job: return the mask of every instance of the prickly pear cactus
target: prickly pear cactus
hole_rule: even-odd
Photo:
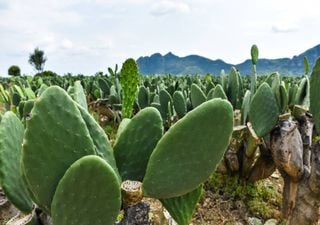
[[[309,62],[307,57],[305,55],[304,57],[304,71],[305,75],[308,75],[309,73]]]
[[[214,99],[200,105],[200,106],[188,113],[168,130],[158,143],[149,160],[146,173],[143,182],[144,191],[147,196],[163,199],[181,196],[197,188],[201,183],[205,181],[214,170],[221,159],[228,145],[233,128],[233,110],[231,105],[228,101],[219,99]]]
[[[114,147],[114,151],[120,173],[123,180],[131,180],[142,181],[143,177],[144,177],[148,161],[151,154],[162,135],[163,131],[162,121],[160,113],[155,108],[151,107],[147,107],[139,112],[136,116],[134,116],[131,120],[121,132],[118,138]]]
[[[195,108],[201,104],[206,101],[206,97],[202,90],[201,89],[197,84],[193,83],[191,86],[191,101],[193,108]]]
[[[94,144],[96,154],[106,160],[106,161],[114,170],[119,177],[119,181],[120,180],[120,176],[119,175],[118,170],[115,159],[113,150],[108,138],[108,137],[105,132],[99,125],[95,120],[84,108],[79,105],[78,104],[78,108],[85,123],[89,132],[91,138]]]
[[[241,120],[243,125],[246,125],[246,123],[250,107],[250,104],[251,94],[250,90],[247,90],[243,98],[243,100],[241,108]]]
[[[228,98],[235,110],[238,100],[239,92],[239,88],[240,86],[237,71],[235,67],[232,67],[229,75],[228,86]]]
[[[73,91],[73,93],[71,97],[87,111],[88,111],[87,101],[86,100],[86,96],[84,92],[84,90],[82,86],[80,81],[76,81],[74,84]]]
[[[57,185],[65,172],[73,162],[86,155],[91,155],[95,154],[94,145],[86,125],[76,104],[64,90],[57,86],[53,86],[46,89],[44,93],[37,99],[29,117],[26,122],[26,129],[24,137],[22,159],[23,166],[25,173],[25,177],[29,188],[34,196],[34,201],[49,214],[51,202]]]
[[[184,97],[182,92],[180,91],[175,91],[173,95],[173,102],[174,108],[179,118],[182,118],[187,112],[187,105]]]
[[[20,170],[21,164],[21,147],[23,139],[24,128],[22,124],[15,114],[9,111],[4,114],[0,126],[0,184],[10,202],[14,205],[20,210],[26,213],[31,212],[33,205],[31,198],[30,198],[25,184],[22,177],[22,171]]]
[[[149,106],[150,98],[150,94],[149,89],[143,86],[142,85],[139,89],[138,96],[138,102],[139,106],[141,109],[145,108]]]
[[[203,190],[202,184],[198,188],[191,192],[179,197],[172,198],[166,199],[162,199],[160,200],[163,205],[170,214],[175,221],[180,225],[189,225],[195,210],[198,202]]]
[[[160,90],[159,94],[160,108],[160,112],[164,121],[167,119],[168,119],[168,115],[170,110],[168,106],[172,101],[172,98],[169,92],[164,89],[163,89],[161,90]]]
[[[251,50],[251,56],[252,64],[255,65],[256,65],[258,61],[259,51],[257,45],[253,44],[255,45],[252,45]]]
[[[268,84],[264,82],[258,89],[252,100],[250,107],[249,113],[249,117],[252,124],[254,130],[259,137],[262,137],[269,133],[274,127],[278,121],[279,111],[278,107],[277,102],[271,88]]]
[[[315,124],[318,134],[320,133],[320,89],[319,90],[320,84],[320,57],[316,62],[311,75],[310,94],[310,110],[312,114],[315,121]]]
[[[257,84],[256,85],[257,79],[257,75],[256,66],[258,61],[258,57],[259,53],[258,48],[256,45],[253,45],[251,48],[251,58],[253,66],[251,78],[250,89],[252,96],[252,98],[255,93]]]
[[[123,64],[120,73],[120,81],[122,88],[122,109],[123,117],[126,118],[130,118],[132,114],[133,105],[135,100],[135,96],[138,88],[139,76],[138,67],[134,59],[127,59]]]
[[[57,187],[52,204],[52,215],[53,225],[113,225],[115,222],[121,206],[120,184],[115,173],[108,163],[99,157],[95,156],[85,156],[71,165],[62,178]]]
[[[227,99],[227,97],[224,91],[222,86],[219,83],[213,90],[208,93],[207,100],[213,99],[216,98]]]
[[[295,96],[295,104],[304,106],[307,110],[309,108],[310,104],[310,86],[309,79],[306,75],[300,82],[298,88],[298,89]]]

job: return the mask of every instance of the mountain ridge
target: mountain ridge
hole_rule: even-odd
[[[232,64],[220,59],[213,60],[199,55],[194,54],[182,57],[177,56],[171,52],[166,53],[168,54],[162,55],[159,53],[155,53],[150,56],[145,56],[137,58],[137,62],[141,74],[147,75],[156,74],[168,74],[168,73],[176,75],[185,74],[206,74],[208,73],[216,75],[220,74],[221,70],[229,71],[233,65],[239,70],[242,75],[247,75],[251,74],[252,67],[250,58],[238,64]],[[320,44],[290,58],[289,57],[285,58],[270,59],[262,58],[258,60],[257,69],[258,74],[268,74],[276,71],[283,75],[300,75],[304,73],[303,60],[305,56],[308,58],[311,69],[317,58],[320,57]]]

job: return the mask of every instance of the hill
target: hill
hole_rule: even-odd
[[[183,57],[180,57],[170,52],[165,55],[161,55],[160,53],[156,53],[150,56],[139,57],[137,61],[141,74],[164,74],[168,73],[177,75],[182,74],[205,74],[209,73],[218,75],[221,70],[229,71],[232,66],[235,66],[243,75],[247,75],[251,73],[251,59],[246,60],[242,63],[236,65],[230,64],[220,59],[214,60],[197,55],[191,55]],[[305,55],[308,59],[312,69],[313,64],[320,55],[320,44],[312,48],[311,48],[300,54],[291,58],[267,59],[259,59],[257,67],[259,74],[267,74],[276,71],[284,75],[299,75],[303,74],[303,59]]]

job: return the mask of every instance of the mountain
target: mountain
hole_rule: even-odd
[[[150,56],[140,57],[137,61],[141,74],[164,74],[168,73],[177,75],[182,74],[205,74],[209,73],[214,74],[220,74],[221,70],[229,71],[232,66],[235,66],[243,75],[247,75],[251,74],[252,66],[250,58],[242,63],[236,65],[230,64],[222,60],[213,60],[197,55],[191,55],[184,57],[177,56],[170,52],[165,55],[161,55],[160,53],[156,53]],[[268,74],[277,71],[281,74],[286,75],[300,75],[304,73],[303,60],[305,56],[308,58],[310,64],[310,68],[312,68],[314,63],[319,56],[320,58],[320,44],[298,55],[291,58],[267,59],[258,59],[257,70],[258,74]]]

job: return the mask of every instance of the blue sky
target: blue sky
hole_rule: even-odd
[[[320,5],[319,0],[261,0],[257,1],[247,0],[102,0],[0,0],[0,74],[6,75],[9,65],[19,65],[23,73],[34,73],[33,69],[28,63],[28,56],[36,46],[44,50],[48,59],[45,69],[52,70],[62,74],[69,72],[75,73],[92,74],[98,71],[106,71],[107,67],[122,63],[126,58],[150,55],[156,52],[164,54],[170,51],[179,56],[185,56],[191,54],[196,54],[213,59],[219,58],[231,63],[239,63],[250,57],[250,47],[254,43],[259,46],[261,57],[267,58],[290,57],[320,43],[320,22],[318,10]]]

